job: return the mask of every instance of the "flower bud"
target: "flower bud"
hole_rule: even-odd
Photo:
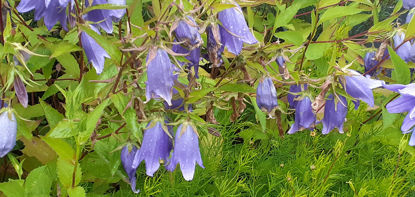
[[[274,108],[278,106],[277,96],[277,92],[271,78],[267,77],[268,78],[263,79],[258,85],[256,93],[257,104],[259,108],[264,109],[269,112],[271,112]]]
[[[0,114],[0,158],[4,157],[7,154],[13,149],[16,143],[17,127],[17,123],[14,115],[13,112],[7,112],[7,111]]]

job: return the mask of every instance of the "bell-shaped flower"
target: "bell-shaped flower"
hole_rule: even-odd
[[[171,101],[173,93],[173,87],[174,83],[177,78],[177,75],[173,73],[178,69],[171,62],[167,53],[167,52],[162,49],[158,49],[154,57],[150,60],[151,55],[151,51],[147,56],[147,73],[146,92],[146,96],[147,102],[152,98],[160,98],[160,97],[166,101],[168,105],[172,105]]]
[[[228,48],[228,51],[238,56],[242,49],[243,42],[249,44],[254,44],[258,42],[254,36],[249,29],[244,17],[243,13],[241,9],[237,3],[233,1],[234,7],[226,9],[218,13],[218,18],[222,24],[220,28],[220,32],[222,39],[221,43]]]
[[[116,9],[114,10],[109,10],[110,14],[109,14],[114,22],[118,22],[125,14],[126,13],[126,9]],[[124,6],[126,5],[126,0],[108,0],[108,3],[113,5]]]
[[[110,58],[110,57],[106,51],[90,36],[85,32],[81,32],[81,38],[82,46],[84,50],[87,57],[88,61],[92,63],[92,65],[95,69],[97,74],[101,74],[104,68],[105,60],[105,58]],[[93,30],[99,33],[99,32],[94,26],[90,26]]]
[[[178,127],[175,135],[175,139],[174,148],[170,162],[167,168],[169,171],[173,171],[176,168],[177,164],[180,164],[180,168],[182,173],[185,180],[189,181],[193,179],[196,163],[201,167],[204,168],[199,148],[199,142],[198,135],[196,132],[194,127],[189,123],[183,123]]]
[[[350,72],[350,76],[345,76],[346,85],[345,86],[345,91],[351,96],[356,99],[362,100],[362,101],[366,102],[369,106],[374,107],[374,99],[372,89],[379,87],[381,87],[384,85],[384,81],[372,79],[371,80],[370,76],[366,76],[366,77],[357,72],[353,70],[347,70]]]
[[[28,11],[35,10],[35,14],[34,19],[36,20],[40,20],[46,7],[45,0],[21,0],[16,8],[18,12],[23,13],[30,12]]]
[[[415,134],[413,126],[415,125],[415,84],[402,85],[398,84],[392,85],[385,85],[384,87],[393,91],[397,92],[401,94],[401,96],[387,104],[386,107],[389,113],[403,113],[408,112],[401,126],[401,131],[405,134],[412,132],[412,134],[409,143],[410,146],[415,146]]]
[[[307,84],[300,84],[298,85],[291,85],[290,88],[289,92],[291,92],[287,95],[287,99],[289,103],[290,108],[295,109],[298,102],[296,99],[301,96],[299,94],[295,94],[306,90],[307,90],[308,86]]]
[[[213,67],[219,67],[222,63],[222,54],[224,50],[224,45],[221,44],[221,37],[219,28],[218,24],[213,26],[208,26],[206,30],[207,38],[207,44],[208,58],[213,65]]]
[[[15,116],[14,116],[13,112],[6,111],[1,114],[0,115],[0,158],[1,158],[8,154],[14,147],[16,143],[17,128],[17,124]]]
[[[368,75],[372,76],[374,75],[376,70],[371,68],[375,67],[378,63],[378,61],[376,59],[376,54],[373,50],[372,52],[367,52],[364,58],[364,61],[365,73],[369,71],[371,72],[367,73]]]
[[[196,23],[192,17],[191,16],[187,16],[188,20],[183,20],[179,21],[179,22],[176,29],[174,30],[177,40],[181,42],[186,42],[190,44],[191,45],[196,45],[202,42],[202,41],[199,31],[198,33],[198,28]]]
[[[189,65],[189,69],[194,68],[194,73],[197,78],[198,78],[198,74],[200,57],[200,49],[199,47],[195,48],[189,52],[189,49],[187,49],[181,46],[181,45],[176,44],[174,45],[173,45],[172,49],[175,53],[182,54],[190,54],[184,57],[191,63],[187,64]],[[179,61],[180,64],[181,62],[182,66],[184,63]]]
[[[346,98],[340,95],[337,97],[341,100],[337,100],[337,105],[335,100],[331,94],[327,99],[325,104],[324,117],[322,121],[323,125],[322,134],[327,134],[332,130],[337,127],[339,131],[339,133],[344,133],[343,130],[343,125],[346,118],[347,112],[347,102]]]
[[[121,152],[121,160],[123,167],[129,178],[130,185],[133,192],[135,193],[139,193],[140,190],[136,189],[136,169],[138,168],[134,168],[132,165],[134,158],[137,152],[137,147],[133,146],[132,150],[130,152],[128,146],[124,146]]]
[[[257,104],[260,109],[264,109],[269,113],[275,108],[278,106],[277,96],[277,92],[273,82],[271,78],[267,77],[266,78],[259,82],[256,92],[256,100]]]
[[[414,6],[415,8],[415,0],[403,0],[403,6],[406,10],[407,8],[408,10],[413,8]]]
[[[310,99],[306,96],[296,104],[295,111],[295,121],[293,125],[291,127],[288,132],[288,134],[293,134],[300,130],[305,129],[311,128],[314,124],[316,121],[316,117],[312,109],[312,103]]]
[[[112,12],[111,10],[101,9],[96,9],[91,11],[90,11],[84,15],[84,19],[92,22],[97,24],[100,27],[106,32],[108,33],[112,33],[113,31],[112,18]],[[94,6],[104,4],[108,4],[107,0],[97,0],[91,1],[92,3],[90,6],[90,1],[86,0],[88,1],[85,1],[86,7]]]
[[[143,139],[142,144],[140,149],[135,156],[132,164],[133,168],[137,168],[144,159],[146,167],[146,174],[149,176],[153,176],[155,172],[159,169],[160,165],[160,161],[164,161],[166,163],[171,151],[172,147],[171,139],[167,133],[169,129],[163,127],[162,123],[159,121],[152,121],[147,125],[147,129],[145,130]]]
[[[402,59],[407,62],[411,61],[415,61],[415,47],[413,46],[412,46],[411,42],[408,41],[404,43],[403,42],[405,39],[405,33],[403,32],[397,32],[393,37],[394,42],[394,46],[396,49],[399,45],[400,47],[396,50],[397,56],[398,54],[401,58]]]

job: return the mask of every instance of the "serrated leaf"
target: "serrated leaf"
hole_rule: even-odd
[[[7,182],[0,183],[0,190],[5,196],[16,197],[25,197],[25,189],[23,185],[24,185],[24,180],[10,180]]]
[[[357,14],[363,11],[365,11],[356,7],[358,6],[335,6],[337,7],[332,7],[327,9],[322,15],[320,18],[319,22],[320,24],[326,21],[341,17]]]
[[[78,186],[74,188],[69,188],[68,191],[69,197],[84,197],[86,196],[85,189],[82,187]]]
[[[31,171],[26,179],[25,186],[25,192],[26,196],[49,197],[50,195],[51,188],[54,178],[53,176],[52,178],[52,174],[47,166],[42,166],[40,167],[35,169]]]
[[[388,49],[394,68],[392,72],[392,79],[401,84],[407,84],[410,82],[411,78],[411,73],[409,67],[406,62],[399,57],[393,49],[389,46],[388,45]]]
[[[70,54],[64,54],[57,57],[56,58],[61,65],[65,68],[65,72],[75,78],[79,77],[80,73],[79,65],[75,58]]]
[[[78,138],[80,144],[82,144],[86,142],[89,139],[96,127],[96,125],[103,113],[105,108],[109,105],[110,101],[108,98],[107,100],[106,100],[95,108],[94,111],[90,112],[87,116],[85,130],[80,132]]]
[[[259,108],[257,104],[256,99],[255,97],[250,97],[252,105],[253,105],[256,113],[256,117],[257,121],[259,121],[263,132],[264,131],[266,130],[266,114]]]
[[[54,128],[58,123],[60,121],[65,117],[55,109],[51,107],[46,103],[42,100],[39,100],[40,103],[42,107],[47,120],[50,128]]]
[[[65,188],[72,188],[73,175],[74,169],[75,166],[70,162],[66,161],[62,159],[58,159],[57,162],[57,173],[59,180]],[[75,174],[75,185],[78,185],[81,180],[82,176],[82,172],[79,163],[78,164]]]
[[[49,145],[57,154],[60,158],[65,160],[68,161],[73,161],[75,156],[75,152],[70,144],[68,144],[65,140],[56,138],[45,137],[41,137],[41,139]]]

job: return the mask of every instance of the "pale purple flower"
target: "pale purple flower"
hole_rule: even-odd
[[[189,69],[194,68],[194,73],[197,78],[198,78],[198,74],[200,57],[200,49],[199,47],[195,48],[189,53],[189,50],[185,48],[180,45],[174,44],[176,45],[173,45],[172,49],[175,53],[182,54],[188,54],[188,53],[190,54],[184,57],[191,62],[187,65],[189,65]],[[179,63],[184,64],[183,62],[179,62]]]
[[[385,85],[384,87],[390,90],[397,92],[401,94],[401,96],[387,104],[386,107],[389,113],[403,113],[408,112],[401,126],[401,131],[405,134],[412,132],[412,134],[409,143],[410,146],[415,146],[415,133],[413,127],[415,124],[415,84],[402,85],[398,84],[393,84],[395,85]]]
[[[135,156],[132,164],[133,168],[137,168],[144,159],[146,167],[146,174],[149,176],[153,176],[155,172],[159,169],[160,165],[160,161],[162,160],[167,163],[167,160],[170,154],[172,147],[171,139],[167,134],[168,130],[165,129],[168,129],[163,127],[160,121],[155,121],[155,126],[153,121],[147,125],[147,129],[145,130],[143,139],[142,144],[140,149]]]
[[[173,87],[174,83],[177,78],[177,74],[173,73],[178,69],[171,62],[167,53],[167,52],[162,49],[158,49],[153,59],[149,59],[151,54],[149,53],[147,57],[147,73],[146,92],[146,96],[147,102],[152,98],[161,98],[165,100],[169,104],[167,105],[172,105],[171,101],[173,92]]]
[[[288,134],[293,134],[300,130],[304,129],[308,129],[312,127],[316,121],[316,117],[314,113],[313,112],[311,104],[312,104],[311,100],[306,96],[296,104],[295,111],[296,109],[295,116],[295,121],[293,125],[291,127],[288,132]]]
[[[277,92],[271,78],[268,77],[259,82],[256,92],[256,100],[257,104],[260,109],[265,109],[269,113],[275,108],[278,106],[277,97]]]
[[[14,78],[14,89],[18,99],[21,105],[25,108],[27,108],[28,104],[28,95],[26,89],[26,88],[23,82],[17,74]]]
[[[104,30],[104,31],[108,33],[112,33],[113,32],[113,28],[111,14],[112,14],[111,10],[99,9],[95,9],[97,10],[93,10],[84,15],[84,19],[95,23]],[[87,7],[104,4],[108,4],[107,0],[93,0],[91,5],[89,5],[90,1],[86,0],[88,1],[85,1]],[[95,24],[93,25],[96,26]]]
[[[346,118],[347,112],[347,102],[346,98],[340,95],[337,97],[341,99],[337,101],[337,106],[335,100],[331,94],[327,99],[325,104],[324,117],[322,121],[323,125],[322,134],[327,134],[332,130],[337,127],[339,131],[339,133],[344,133],[343,130],[343,125]]]
[[[370,76],[366,76],[366,77],[357,72],[352,70],[347,70],[349,71],[351,75],[349,76],[345,76],[346,83],[345,87],[345,91],[351,96],[356,99],[362,100],[362,101],[366,102],[369,106],[374,107],[374,101],[372,89],[379,87],[381,87],[384,85],[384,81],[372,79],[371,80]]]
[[[413,8],[414,6],[415,8],[415,0],[403,0],[403,6],[406,10],[407,8],[408,10]]]
[[[17,128],[17,124],[16,119],[13,113],[14,112],[4,111],[0,116],[0,158],[1,158],[8,154],[14,147],[16,143]]]
[[[405,39],[405,33],[403,32],[397,32],[394,36],[393,38],[394,42],[394,46],[396,49],[399,45],[400,47],[396,50],[397,56],[398,54],[401,58],[402,59],[407,62],[411,61],[415,61],[415,47],[408,41],[403,44],[402,43]]]
[[[306,90],[307,90],[308,86],[307,84],[301,84],[297,85],[291,85],[290,88],[289,92],[291,92],[287,95],[287,99],[289,103],[290,108],[295,109],[298,102],[296,99],[301,95],[297,94],[295,94]]]
[[[130,185],[133,192],[135,193],[139,193],[141,191],[137,189],[136,188],[136,166],[135,169],[132,165],[134,158],[137,152],[137,149],[134,145],[131,151],[130,152],[128,146],[124,146],[121,152],[121,160],[123,167],[129,178]]]
[[[276,64],[277,63],[279,67],[285,67],[285,58],[284,60],[283,56],[278,56],[276,60]]]
[[[187,16],[188,20],[183,20],[179,21],[177,28],[174,30],[177,40],[181,42],[187,42],[192,45],[196,45],[202,42],[202,41],[199,31],[198,33],[198,28],[196,23],[192,17],[191,16]]]
[[[228,49],[228,51],[238,56],[242,49],[243,42],[249,44],[254,44],[258,42],[254,36],[249,29],[244,17],[242,10],[236,2],[232,2],[237,6],[235,7],[226,9],[218,13],[218,18],[222,24],[220,27],[220,33],[222,38],[222,42]]]
[[[109,14],[114,22],[118,22],[125,14],[126,13],[126,9],[118,9],[116,10],[109,10],[110,14]],[[115,5],[122,6],[126,5],[126,0],[108,0],[108,3],[111,4]]]
[[[90,36],[85,32],[81,32],[81,38],[82,46],[84,50],[87,57],[88,61],[92,63],[92,65],[95,69],[97,74],[101,74],[104,68],[105,60],[105,58],[110,58],[110,57],[106,51]],[[100,32],[97,29],[92,26],[89,26],[98,33]]]
[[[199,148],[199,143],[198,136],[195,131],[193,126],[188,123],[183,123],[178,127],[175,135],[175,139],[174,148],[172,156],[170,163],[167,168],[169,171],[173,171],[176,167],[179,163],[182,173],[185,180],[189,181],[193,179],[196,163],[201,167],[204,168]]]

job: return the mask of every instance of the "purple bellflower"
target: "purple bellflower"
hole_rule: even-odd
[[[17,127],[17,123],[14,115],[13,112],[10,112],[6,111],[1,114],[0,115],[0,158],[1,158],[8,154],[14,147],[16,143]]]
[[[316,117],[312,109],[312,103],[310,99],[306,96],[296,104],[295,111],[296,109],[295,116],[295,121],[288,132],[288,134],[293,134],[300,130],[305,129],[311,128],[316,121]]]
[[[269,113],[275,108],[278,106],[277,97],[277,92],[271,78],[268,77],[259,82],[256,92],[256,100],[257,104],[260,109],[264,109]]]
[[[95,69],[97,74],[101,74],[104,68],[105,60],[105,58],[110,58],[110,57],[106,51],[90,36],[85,32],[81,32],[81,38],[82,46],[84,50],[87,57],[88,61],[92,63],[92,65]],[[94,26],[90,26],[93,30],[99,33],[99,32]]]
[[[85,15],[84,16],[85,19],[94,23],[101,28],[106,32],[108,33],[112,33],[113,31],[113,26],[112,22],[115,21],[119,21],[123,16],[126,12],[126,10],[124,9],[111,10],[101,9],[97,9],[89,12]],[[126,4],[125,0],[94,0],[91,5],[89,5],[90,1],[86,1],[86,7],[104,4],[124,5]]]
[[[118,9],[116,10],[109,10],[110,14],[109,14],[114,22],[118,22],[125,14],[126,13],[126,9]],[[111,4],[115,5],[122,6],[126,5],[126,0],[108,0],[108,3]]]
[[[167,133],[169,131],[164,129],[160,121],[156,121],[154,126],[154,122],[150,122],[147,126],[147,128],[144,133],[142,144],[140,149],[135,156],[131,166],[136,169],[144,159],[146,167],[146,174],[149,176],[153,176],[155,172],[159,169],[160,165],[160,161],[162,160],[166,163],[171,151],[172,147],[171,139]]]
[[[323,125],[322,135],[323,134],[327,134],[332,130],[337,127],[339,131],[339,133],[344,133],[343,130],[343,126],[347,113],[347,102],[346,98],[340,95],[338,95],[339,101],[337,101],[337,106],[335,100],[331,94],[327,99],[325,104],[324,117],[322,121]]]
[[[165,100],[169,104],[167,105],[172,105],[171,101],[173,93],[173,86],[178,76],[173,72],[177,70],[174,64],[172,64],[166,51],[162,50],[163,49],[158,49],[154,58],[150,60],[150,52],[147,57],[147,73],[146,92],[146,96],[147,102],[152,98],[161,98]]]
[[[372,89],[379,87],[381,87],[384,85],[384,81],[372,79],[368,76],[364,76],[357,72],[353,70],[348,70],[351,74],[351,76],[345,76],[346,83],[345,87],[345,91],[351,96],[356,99],[362,100],[362,101],[366,102],[369,106],[374,107],[374,101]]]
[[[219,28],[218,24],[213,26],[208,26],[206,30],[207,32],[207,44],[208,58],[213,65],[213,67],[219,67],[222,63],[222,57],[221,57],[224,50],[224,45],[221,44],[221,37]]]
[[[238,56],[242,49],[243,42],[249,44],[254,44],[258,42],[254,36],[249,29],[244,17],[243,13],[240,7],[237,3],[233,1],[236,7],[226,9],[218,13],[218,18],[222,24],[220,27],[220,32],[222,39],[223,45],[227,47],[229,52],[233,53]]]
[[[394,42],[394,46],[395,48],[399,46],[400,46],[396,51],[396,52],[401,58],[402,59],[407,62],[411,61],[415,61],[415,56],[414,51],[415,53],[415,48],[411,43],[410,41],[406,42],[402,44],[402,43],[405,39],[405,33],[401,32],[397,32],[394,36],[393,38]]]
[[[137,168],[132,167],[132,164],[135,156],[137,152],[137,147],[133,146],[132,150],[130,152],[128,146],[124,146],[121,152],[121,160],[123,167],[129,178],[130,185],[133,192],[135,193],[139,193],[141,191],[137,189],[136,188],[136,170]]]
[[[291,92],[287,95],[287,99],[289,103],[290,108],[295,109],[298,102],[296,99],[301,95],[295,94],[291,94],[294,93],[298,93],[307,90],[308,86],[307,84],[300,84],[298,85],[291,85],[290,88],[289,92]]]
[[[415,8],[415,0],[403,0],[403,6],[406,10],[407,8],[408,10],[413,8],[414,6]]]
[[[376,56],[376,52],[373,51],[371,52],[366,53],[365,57],[364,58],[364,62],[365,72],[367,72],[372,69],[372,68],[378,64],[378,62],[375,57]],[[375,69],[374,69],[368,73],[368,75],[373,76],[375,73]]]
[[[175,136],[175,141],[174,148],[171,159],[170,163],[167,168],[169,171],[173,171],[176,168],[177,164],[180,164],[180,168],[184,178],[187,182],[193,179],[196,163],[201,167],[204,168],[199,148],[199,143],[198,136],[192,125],[188,123],[182,123],[177,129]]]
[[[182,54],[188,54],[188,53],[190,54],[184,57],[189,61],[190,61],[189,65],[189,69],[191,69],[192,66],[194,69],[195,76],[198,78],[198,74],[200,57],[201,52],[199,47],[195,48],[189,53],[189,50],[185,48],[180,45],[174,44],[176,45],[173,45],[172,49],[175,53]],[[179,62],[179,63],[184,64],[183,62]]]
[[[412,133],[409,143],[410,146],[415,146],[415,134],[413,126],[415,125],[415,85],[414,83],[405,85],[396,84],[390,85],[385,85],[384,87],[392,91],[397,92],[401,94],[401,96],[387,104],[386,107],[389,113],[401,113],[408,112],[401,126],[401,130],[403,134]]]
[[[175,34],[178,41],[182,42],[186,42],[190,44],[191,45],[196,45],[201,43],[202,41],[200,34],[198,31],[198,28],[196,23],[192,17],[191,16],[187,16],[188,20],[187,21],[183,20],[179,21],[177,28],[175,30]]]

